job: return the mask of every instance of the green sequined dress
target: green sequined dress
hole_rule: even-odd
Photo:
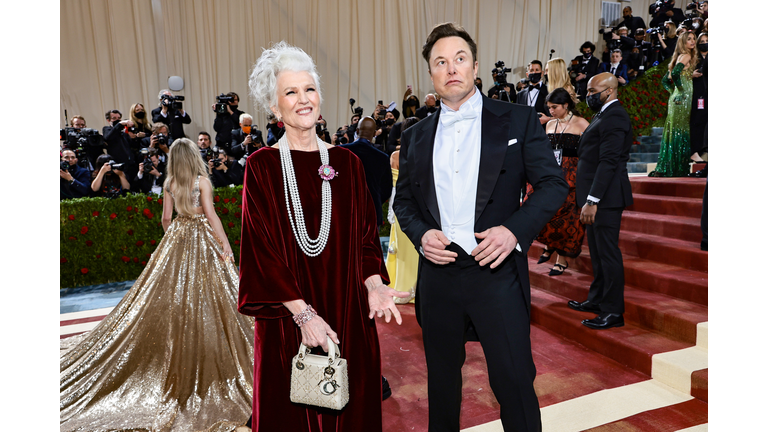
[[[685,71],[683,63],[678,63],[671,72],[671,80],[667,73],[662,80],[662,84],[666,90],[671,92],[668,105],[668,113],[665,124],[660,149],[659,159],[655,171],[655,176],[664,177],[673,177],[686,176],[690,171],[690,118],[693,88],[691,71]]]

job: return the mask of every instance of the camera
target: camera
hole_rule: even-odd
[[[60,170],[64,171],[68,171],[72,174],[74,173],[75,169],[75,165],[71,165],[66,161],[61,161],[60,164]]]
[[[657,0],[649,6],[649,14],[654,15],[661,11],[667,10],[672,8],[672,4],[673,0]]]
[[[569,68],[568,69],[570,78],[574,81],[579,74],[585,73],[586,65],[582,62],[577,59],[573,59]]]
[[[138,128],[137,130],[136,126],[131,126],[126,128],[127,131],[132,133],[134,134],[138,133]]]
[[[699,10],[697,9],[701,6],[701,2],[697,1],[692,1],[686,6],[686,10]]]
[[[161,98],[161,102],[163,106],[167,106],[170,110],[182,110],[182,102],[185,98],[184,96],[175,96],[163,94]]]
[[[348,140],[345,131],[340,130],[335,133],[337,145],[346,144],[348,143]]]
[[[101,146],[101,138],[99,134],[95,129],[87,128],[78,129],[70,127],[60,129],[60,140],[65,142],[64,147],[68,149],[73,150],[87,146]]]
[[[123,171],[124,163],[117,163],[113,160],[110,160],[108,163],[113,171],[117,170],[118,171]]]
[[[158,145],[167,145],[168,143],[168,137],[164,134],[160,133],[156,135],[156,141]]]
[[[505,68],[505,63],[500,60],[495,63],[495,67],[492,71],[492,75],[495,74],[496,76],[495,80],[499,85],[503,85],[507,84],[507,78],[506,80],[507,73],[511,72],[511,68]]]
[[[363,108],[359,106],[355,108],[354,107],[355,101],[356,103],[355,99],[351,98],[350,98],[349,102],[351,107],[351,109],[354,115],[358,115],[360,117],[364,116],[363,115]]]
[[[215,106],[215,112],[218,114],[223,114],[227,113],[227,106],[230,102],[234,101],[234,96],[227,96],[223,94],[223,93],[216,97],[217,102]]]
[[[615,29],[613,28],[606,29],[598,29],[598,33],[602,35],[603,40],[604,40],[609,51],[620,48],[621,46],[620,40],[614,40],[613,37]]]

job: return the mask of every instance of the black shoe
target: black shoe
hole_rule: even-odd
[[[549,276],[555,276],[562,275],[569,265],[567,261],[564,267],[562,264],[556,263],[549,273]]]
[[[539,258],[537,264],[540,264],[549,261],[554,251],[552,250],[544,249],[543,253],[542,254]],[[549,256],[544,254],[549,253]]]
[[[661,177],[661,175],[655,170],[654,170],[649,173],[648,172],[648,177]]]
[[[590,328],[595,329],[605,329],[624,326],[624,320],[622,314],[612,313],[603,313],[592,319],[583,320],[582,324]]]
[[[692,173],[688,173],[688,177],[702,178],[706,178],[707,176],[707,169],[706,167],[700,170]]]
[[[569,307],[575,310],[585,312],[590,312],[599,314],[601,311],[599,305],[592,303],[588,300],[583,302],[578,302],[571,299],[568,303]]]
[[[382,376],[382,393],[383,391],[382,397],[382,401],[385,400],[391,396],[392,392],[391,388],[386,378]]]

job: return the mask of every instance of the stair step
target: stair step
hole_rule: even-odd
[[[630,153],[629,158],[629,162],[651,162],[655,163],[658,162],[658,158],[659,154],[657,153]]]
[[[706,184],[706,178],[684,178],[634,177],[630,179],[633,194],[659,195],[678,198],[702,198]]]
[[[637,141],[642,144],[647,145],[660,145],[661,141],[661,136],[640,136]]]
[[[677,390],[687,394],[691,394],[692,384],[692,375],[694,371],[708,369],[708,353],[706,349],[695,346],[681,350],[662,353],[653,356],[652,361],[652,378],[653,378]]]
[[[628,173],[647,173],[648,171],[648,162],[628,162],[627,165],[627,169]]]
[[[656,143],[650,144],[644,144],[635,144],[631,146],[630,151],[634,153],[660,153],[660,144]]]
[[[700,324],[708,320],[708,311],[706,306],[678,299],[667,295],[644,290],[628,285],[625,288],[625,320],[644,328],[658,332],[670,338],[690,344],[697,344],[697,331]],[[535,260],[529,258],[529,274],[532,287],[552,293],[567,299],[581,301],[586,299],[589,291],[589,287],[593,279],[591,275],[573,271],[569,268],[561,276],[548,276],[552,263],[537,265]]]
[[[661,137],[663,134],[664,127],[653,127],[652,129],[651,136],[656,136]]]
[[[642,290],[664,294],[672,297],[706,306],[708,302],[708,275],[704,272],[684,269],[677,266],[655,262],[625,254],[623,254],[625,285],[637,287]],[[575,259],[568,259],[570,270],[580,272],[592,278],[592,269],[588,247],[585,244],[579,257]],[[529,251],[529,257],[536,258],[543,252],[543,245],[534,241]]]
[[[695,218],[680,216],[652,214],[625,210],[622,216],[621,227],[622,231],[629,231],[658,236],[683,240],[699,243],[702,236],[700,216]]]
[[[566,299],[543,290],[531,289],[532,309],[531,321],[584,346],[596,352],[650,376],[652,368],[652,358],[655,354],[689,348],[691,345],[665,337],[659,334],[645,329],[630,322],[621,327],[605,330],[596,330],[590,329],[581,324],[581,320],[593,318],[594,314],[575,311],[569,308],[566,303]]]
[[[700,250],[700,242],[694,242],[660,236],[650,235],[626,231],[621,231],[620,235],[619,244],[622,253],[653,261],[677,266],[682,268],[704,272],[708,272],[708,252]]]
[[[633,205],[628,207],[627,210],[632,211],[666,215],[673,215],[689,217],[700,217],[702,210],[702,197],[694,198],[689,198],[673,197],[662,195],[653,195],[637,193],[633,193]]]
[[[696,371],[691,374],[691,394],[692,396],[705,402],[708,402],[708,368],[703,370]]]

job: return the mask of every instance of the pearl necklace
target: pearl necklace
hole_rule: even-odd
[[[294,235],[303,253],[310,257],[316,257],[323,251],[326,245],[330,229],[332,204],[329,180],[324,179],[322,185],[321,222],[319,236],[315,239],[311,239],[307,231],[298,189],[287,137],[284,133],[278,144],[280,153],[287,212]],[[328,150],[323,141],[316,137],[322,165],[328,165],[329,161]]]

